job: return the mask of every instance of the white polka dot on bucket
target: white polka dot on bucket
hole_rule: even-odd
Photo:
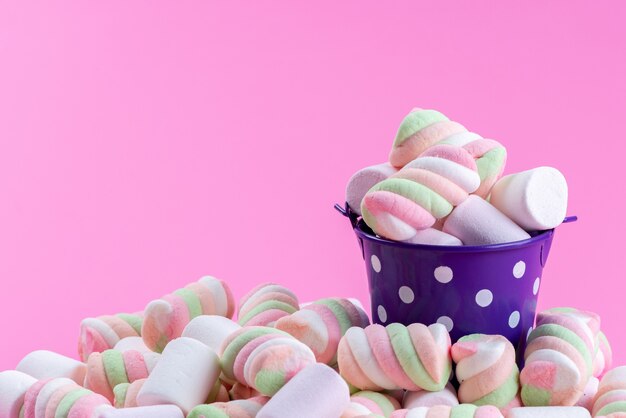
[[[412,289],[410,287],[406,286],[401,286],[398,293],[401,300],[403,302],[406,304],[412,303],[414,300],[414,293]]]
[[[537,295],[538,293],[539,288],[540,284],[540,279],[538,276],[534,282],[533,287],[533,295]]]
[[[453,278],[453,272],[451,268],[446,266],[440,266],[434,269],[434,276],[437,281],[444,284],[449,283]]]
[[[513,274],[515,278],[520,279],[524,274],[526,269],[526,265],[524,261],[518,261],[513,268]]]
[[[376,255],[372,255],[371,258],[371,263],[373,270],[377,273],[379,273],[381,270],[381,264],[380,260]]]
[[[520,315],[519,311],[513,311],[509,317],[508,323],[510,328],[515,328],[519,325],[520,319]]]
[[[448,332],[449,332],[453,329],[454,325],[453,321],[450,317],[446,316],[442,316],[438,318],[436,322],[442,325],[444,325]]]
[[[487,289],[483,289],[476,293],[475,299],[476,303],[481,307],[486,307],[490,305],[492,303],[493,299],[493,295],[491,291]]]
[[[385,308],[381,305],[379,305],[377,309],[377,311],[380,321],[384,323],[385,322],[387,321],[387,313]]]

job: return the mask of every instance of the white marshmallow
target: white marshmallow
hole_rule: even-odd
[[[111,407],[106,407],[98,408],[92,416],[92,418],[184,418],[184,415],[180,408],[174,405],[158,405],[154,406],[138,407],[118,409]]]
[[[428,228],[423,230],[417,231],[413,237],[408,240],[403,241],[407,243],[430,245],[453,246],[460,246],[464,243],[456,237],[445,232],[432,228]]]
[[[303,418],[340,417],[350,403],[350,396],[348,386],[338,373],[331,368],[321,363],[317,363],[308,366],[303,369],[275,394],[259,412],[256,418],[275,418],[294,417]]]
[[[550,407],[518,407],[510,409],[505,418],[591,418],[589,411],[581,407],[562,407],[552,406]]]
[[[83,384],[87,368],[85,364],[79,361],[51,351],[43,350],[37,350],[26,355],[17,365],[16,370],[23,372],[39,380],[62,377],[70,378],[79,385]]]
[[[442,231],[457,237],[466,245],[484,245],[505,243],[529,239],[530,235],[521,228],[505,215],[483,199],[475,195],[471,195],[465,201],[455,208],[447,218]]]
[[[221,370],[218,356],[208,346],[192,338],[181,337],[170,342],[165,348],[159,361],[137,395],[137,405],[142,406],[148,406],[164,404],[172,404],[178,406],[186,414],[194,407],[205,402],[219,375]]]
[[[419,168],[434,172],[448,179],[462,188],[469,194],[477,190],[481,182],[479,174],[475,171],[453,161],[442,158],[431,156],[422,156],[408,163],[404,168]]]
[[[376,165],[370,166],[362,169],[353,174],[348,183],[346,189],[346,201],[352,210],[359,215],[361,215],[361,202],[367,191],[376,184],[388,178],[399,171],[388,163],[383,163]]]
[[[494,185],[491,191],[490,203],[527,231],[534,231],[551,229],[561,224],[566,214],[568,199],[568,188],[566,180],[562,173],[553,167],[541,167],[530,170],[505,176]]]
[[[439,405],[454,406],[459,404],[456,392],[451,383],[448,383],[443,390],[436,392],[431,392],[422,390],[420,391],[407,391],[404,396],[402,406],[406,409],[411,409],[419,407],[431,407]]]
[[[228,318],[216,315],[202,315],[191,320],[183,330],[182,336],[195,339],[203,343],[216,352],[218,352],[223,341],[231,334],[241,328],[240,325]]]
[[[142,337],[136,336],[128,337],[122,339],[115,344],[114,349],[122,352],[131,350],[138,351],[143,354],[150,353],[154,352],[148,348],[143,341]]]
[[[0,418],[18,418],[24,403],[24,396],[30,387],[38,381],[35,378],[19,371],[12,370],[8,371],[0,372]]]

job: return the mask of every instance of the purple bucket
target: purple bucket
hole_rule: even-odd
[[[430,324],[438,322],[446,326],[453,342],[465,335],[474,333],[499,334],[510,340],[517,349],[518,354],[523,353],[527,337],[534,324],[538,295],[541,283],[542,272],[548,257],[555,230],[541,231],[529,239],[505,244],[478,246],[439,246],[412,244],[392,241],[377,237],[367,225],[346,204],[345,208],[335,204],[336,209],[350,220],[361,248],[368,276],[373,322],[385,325],[393,322]],[[577,217],[568,217],[565,222],[575,221]]]

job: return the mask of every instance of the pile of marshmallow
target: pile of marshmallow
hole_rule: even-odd
[[[529,232],[553,229],[563,221],[566,213],[568,189],[564,176],[555,168],[542,167],[502,177],[507,157],[506,149],[497,141],[481,137],[437,111],[415,108],[405,117],[399,128],[387,163],[367,167],[358,171],[349,180],[346,191],[346,201],[351,210],[362,217],[365,223],[379,236],[387,239],[417,244],[440,245],[487,245],[518,241],[530,238]]]
[[[353,418],[360,417],[427,418],[504,418],[549,417],[553,418],[626,417],[626,367],[611,369],[612,353],[596,314],[569,308],[551,309],[538,315],[536,327],[529,335],[524,368],[519,372],[514,346],[501,335],[470,334],[453,344],[443,324],[373,325],[357,300],[341,298],[328,298],[301,304],[295,294],[283,286],[269,283],[256,287],[239,301],[237,321],[230,320],[236,310],[234,298],[226,282],[207,276],[148,304],[141,313],[112,315],[82,320],[77,351],[81,361],[48,351],[34,351],[22,359],[15,370],[0,372],[0,418]],[[458,382],[457,391],[451,382]]]

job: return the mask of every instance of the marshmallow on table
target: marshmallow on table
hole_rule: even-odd
[[[462,148],[449,145],[438,145],[428,149],[418,158],[412,161],[396,174],[371,188],[362,201],[361,210],[365,222],[377,234],[389,239],[403,241],[412,238],[417,231],[433,227],[437,220],[448,216],[453,208],[465,200],[469,194],[479,187],[480,181],[475,161],[469,153]]]
[[[418,157],[429,148],[438,142],[456,133],[467,131],[463,126],[455,122],[451,121],[443,114],[435,110],[427,110],[415,108],[404,118],[400,125],[393,144],[389,157],[389,161],[394,167],[401,168],[411,161]]]
[[[505,243],[529,239],[530,235],[488,202],[478,196],[473,195],[468,197],[465,201],[455,208],[447,218],[443,227],[443,231],[457,237],[466,245],[485,245]]]
[[[0,373],[0,418],[18,418],[23,407],[25,396],[30,387],[34,385],[37,381],[35,378],[19,371],[5,371]]]
[[[186,325],[194,318],[201,315],[218,315],[230,318],[233,314],[235,305],[231,291],[225,282],[210,276],[206,276],[162,298],[149,303],[144,312],[144,319],[141,334],[147,347],[160,353],[170,340],[180,337]]]
[[[85,364],[76,360],[51,351],[43,350],[38,350],[30,353],[23,358],[16,367],[16,370],[27,374],[37,379],[46,379],[60,377],[67,377],[79,384],[83,383],[87,368]]]
[[[195,339],[203,343],[213,350],[217,352],[228,335],[242,327],[240,325],[228,318],[217,315],[202,315],[195,318],[189,322],[183,331],[182,336]]]
[[[407,391],[404,396],[402,407],[406,409],[410,409],[420,407],[430,407],[440,405],[455,406],[459,404],[459,403],[456,391],[450,382],[441,391],[431,392],[422,390],[418,391]]]
[[[89,357],[87,363],[87,371],[84,382],[84,387],[104,396],[110,401],[114,402],[114,393],[113,389],[119,384],[124,383],[131,383],[137,380],[147,378],[152,371],[159,360],[160,355],[156,353],[142,353],[138,351],[130,350],[123,352],[112,349],[99,353],[92,353]]]
[[[306,418],[339,417],[348,406],[350,402],[349,391],[346,382],[330,367],[319,362],[308,366],[302,370],[274,395],[257,414],[257,418],[278,418],[291,417]]]
[[[491,191],[490,202],[497,208],[524,229],[530,231],[551,229],[561,224],[566,214],[568,198],[568,190],[567,183],[563,175],[557,169],[550,167],[540,167],[530,170],[505,176],[496,183]]]
[[[459,339],[451,348],[452,359],[456,364],[455,375],[460,384],[457,398],[463,403],[469,403],[477,405],[493,405],[503,410],[510,409],[511,406],[521,406],[518,396],[519,384],[519,371],[515,359],[516,355],[514,347],[505,337],[498,335],[472,334]]]
[[[338,364],[341,375],[347,382],[361,389],[378,391],[382,389],[392,390],[396,389],[440,391],[444,388],[451,374],[450,337],[445,327],[440,324],[425,325],[417,323],[405,326],[396,322],[385,327],[377,324],[371,325],[364,329],[355,327],[349,329],[340,342],[338,352]]]
[[[185,418],[185,416],[181,410],[181,409],[174,405],[154,405],[156,406],[136,407],[122,409],[110,408],[99,408],[91,417],[87,416],[83,418]]]
[[[384,180],[398,172],[398,169],[392,166],[388,163],[384,163],[363,168],[351,176],[346,188],[346,201],[353,212],[361,216],[361,202],[368,190],[376,184]]]
[[[614,417],[626,416],[626,366],[621,366],[607,372],[601,379],[592,409],[592,416],[597,417],[604,416],[613,418]]]
[[[199,405],[193,408],[187,416],[187,418],[252,418],[256,417],[259,411],[267,402],[269,398],[262,396],[260,396],[244,400],[236,400],[224,402],[219,402],[208,404]]]
[[[352,395],[350,398],[351,403],[357,403],[366,407],[369,411],[369,413],[379,414],[385,417],[389,417],[393,411],[400,409],[400,403],[396,399],[389,395],[382,393],[370,391],[361,391]]]
[[[411,409],[403,409],[395,411],[391,414],[390,418],[504,418],[502,414],[498,408],[494,406],[478,406],[470,404],[462,404],[454,406],[441,405],[430,407],[419,407]]]
[[[280,318],[291,314],[299,309],[299,304],[297,296],[290,290],[283,286],[272,283],[265,283],[254,288],[240,300],[240,304],[238,314],[238,323],[242,326],[246,325],[251,326],[273,326],[276,321]]]
[[[227,379],[237,381],[255,389],[264,395],[272,396],[296,374],[305,367],[316,362],[314,353],[304,344],[285,332],[270,327],[245,326],[230,335],[224,342],[221,352],[222,371]]]
[[[555,308],[541,312],[537,316],[536,327],[529,335],[524,355],[525,365],[520,374],[521,396],[525,406],[573,406],[579,400],[588,381],[592,374],[592,359],[597,347],[596,344],[600,321],[596,314],[569,308]]]
[[[454,236],[434,228],[428,228],[423,230],[417,231],[415,235],[411,238],[403,242],[414,244],[431,245],[454,246],[460,246],[464,244],[461,240]]]
[[[349,300],[342,298],[325,298],[309,304],[293,314],[281,318],[276,322],[275,327],[290,334],[310,348],[314,353],[317,361],[331,365],[336,364],[337,352],[338,345],[341,338],[351,326],[364,327],[369,325],[369,319],[364,311]]]
[[[78,349],[80,357],[85,362],[92,352],[100,352],[114,348],[117,343],[122,339],[128,337],[136,337],[141,336],[141,330],[143,319],[142,314],[128,314],[122,313],[115,315],[107,315],[94,318],[87,318],[81,321]]]
[[[220,370],[219,358],[214,351],[199,341],[189,338],[181,337],[170,342],[166,347],[159,361],[144,383],[137,396],[137,405],[142,406],[147,406],[163,404],[174,404],[187,413],[195,406],[205,402],[219,376]]]
[[[505,418],[591,418],[589,411],[581,407],[517,407],[510,410]]]

